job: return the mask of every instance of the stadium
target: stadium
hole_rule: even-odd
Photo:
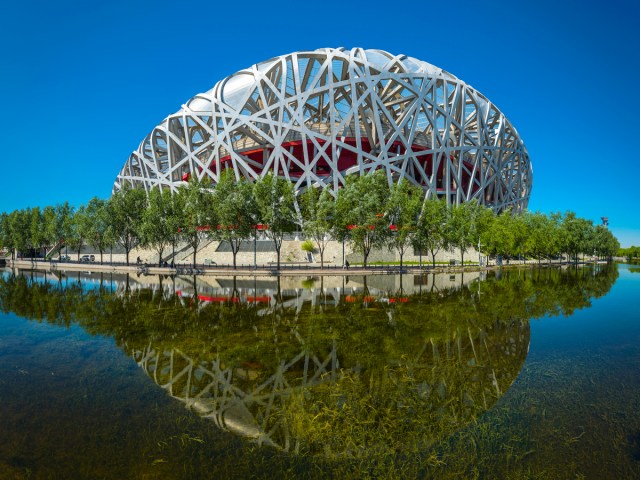
[[[224,169],[232,168],[237,178],[256,179],[270,172],[293,183],[297,194],[311,187],[328,188],[335,194],[349,174],[366,174],[383,168],[390,183],[405,180],[423,188],[428,197],[445,198],[450,205],[475,200],[498,211],[509,209],[518,213],[527,207],[532,185],[532,169],[528,153],[516,130],[500,110],[478,91],[444,70],[425,62],[403,55],[395,55],[379,50],[325,48],[313,51],[297,52],[264,61],[221,80],[208,92],[196,95],[151,131],[131,155],[117,177],[113,189],[118,192],[125,184],[143,189],[164,188],[174,191],[194,176],[200,179],[208,176],[215,185]]]

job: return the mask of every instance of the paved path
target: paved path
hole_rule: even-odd
[[[401,271],[397,265],[383,266],[375,266],[365,269],[358,266],[352,266],[348,268],[337,268],[333,267],[322,269],[318,266],[312,266],[298,267],[284,264],[282,270],[277,270],[275,266],[259,266],[255,268],[248,268],[244,266],[235,270],[231,267],[223,266],[199,266],[195,269],[188,265],[180,265],[175,268],[151,266],[143,266],[132,264],[128,266],[94,263],[65,262],[61,263],[41,260],[23,260],[7,261],[9,267],[24,269],[102,272],[140,273],[150,275],[187,275],[230,276],[313,275],[337,276],[407,274],[436,273],[448,272],[452,273],[467,272],[483,270],[494,270],[500,268],[493,265],[486,267],[471,265],[465,267],[438,265],[434,268],[426,264],[422,268],[414,265],[404,266]],[[526,264],[512,264],[501,268],[515,268],[526,266],[538,266],[538,262],[530,262]],[[561,263],[552,263],[554,267],[561,266]],[[543,263],[539,266],[546,267],[550,265]]]

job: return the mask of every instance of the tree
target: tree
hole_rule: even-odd
[[[180,198],[179,201],[183,207],[180,231],[181,231],[181,236],[190,246],[193,250],[193,268],[197,263],[197,251],[200,244],[207,235],[210,230],[212,222],[210,205],[212,196],[210,180],[206,177],[200,181],[194,176],[192,176],[186,186],[179,187],[177,194]]]
[[[374,173],[361,176],[348,176],[344,187],[338,191],[336,201],[336,217],[334,228],[338,231],[349,232],[348,238],[354,249],[363,255],[363,265],[366,269],[368,256],[373,248],[380,248],[384,246],[389,235],[389,224],[385,216],[386,201],[389,195],[389,190],[385,171],[379,170]]]
[[[261,222],[267,225],[266,235],[273,240],[277,255],[277,268],[280,269],[280,258],[282,242],[286,233],[293,231],[295,225],[296,213],[294,204],[295,200],[295,196],[293,185],[288,181],[269,173],[254,183],[253,191]]]
[[[529,245],[528,240],[530,236],[529,224],[525,220],[524,216],[517,214],[512,214],[511,224],[512,232],[514,254],[518,256],[519,260],[524,260],[528,252]]]
[[[513,223],[513,216],[509,210],[505,210],[495,217],[483,241],[486,250],[489,254],[497,257],[508,256],[512,255],[515,250],[514,230]]]
[[[0,214],[0,247],[9,251],[11,251],[12,259],[14,258],[14,246],[11,229],[10,219],[10,215],[4,212]]]
[[[561,228],[562,218],[562,214],[558,212],[553,212],[548,216],[547,235],[547,256],[559,256],[562,252],[562,232]]]
[[[42,223],[41,227],[43,238],[47,240],[44,246],[51,247],[50,253],[52,256],[59,243],[60,239],[56,237],[54,229],[52,227],[55,223],[57,218],[56,209],[52,206],[46,206],[42,211]],[[45,247],[44,255],[46,256],[46,249]]]
[[[619,250],[620,246],[619,242],[611,232],[603,225],[597,225],[594,230],[594,250],[600,258],[604,257],[610,260],[613,255]]]
[[[494,211],[489,207],[473,202],[473,206],[475,210],[474,215],[475,233],[478,240],[478,255],[480,257],[486,243],[487,236],[491,230],[495,217]],[[487,263],[488,265],[488,258]]]
[[[445,236],[448,208],[445,200],[433,197],[424,201],[422,207],[418,221],[416,235],[414,239],[414,244],[421,252],[424,248],[431,253],[433,266],[435,269],[435,257],[441,248],[446,248],[446,238]]]
[[[115,193],[107,202],[107,209],[109,220],[109,225],[113,234],[115,241],[124,248],[126,255],[126,264],[129,265],[129,257],[130,251],[140,243],[141,235],[140,231],[142,222],[142,216],[147,204],[147,199],[145,191],[141,189],[133,188],[125,184],[122,189]]]
[[[312,239],[316,246],[320,255],[321,265],[322,269],[324,265],[324,254],[331,232],[334,227],[335,207],[335,201],[328,188],[321,189],[315,188],[309,188],[301,195],[301,206],[302,228],[304,234]]]
[[[47,224],[48,233],[54,242],[54,246],[57,244],[66,244],[66,239],[71,235],[72,219],[75,212],[74,208],[69,205],[67,201],[63,204],[60,204],[55,207],[55,216],[48,221]]]
[[[400,258],[400,269],[403,265],[403,258],[406,251],[414,242],[414,239],[417,233],[418,222],[423,201],[423,190],[411,184],[407,181],[394,184],[391,189],[386,208],[389,224],[391,230],[388,244],[389,250],[393,250],[397,251]]]
[[[87,205],[85,210],[86,220],[84,231],[84,235],[92,247],[96,249],[100,252],[100,263],[103,264],[103,258],[104,250],[113,244],[115,240],[112,227],[109,220],[108,202],[93,196]]]
[[[81,250],[84,244],[86,232],[88,231],[88,226],[89,220],[86,211],[86,206],[82,205],[77,210],[71,218],[70,225],[70,233],[66,239],[66,243],[71,249],[76,251],[79,259]]]
[[[140,229],[141,235],[141,244],[146,247],[150,247],[156,250],[158,255],[158,262],[161,263],[164,250],[172,243],[177,227],[171,218],[174,214],[172,210],[171,193],[167,191],[163,191],[159,189],[154,189],[149,192],[147,208],[143,211],[141,227]]]
[[[461,254],[461,263],[464,268],[464,255],[468,249],[480,241],[480,235],[486,221],[486,208],[473,201],[450,206],[445,236],[447,240],[448,245],[458,248]]]
[[[217,237],[230,244],[233,257],[233,269],[237,266],[237,254],[241,247],[242,241],[249,239],[252,234],[256,223],[256,205],[254,199],[252,185],[246,180],[242,178],[236,182],[234,174],[230,168],[222,172],[214,191],[213,202],[217,223],[216,232]]]
[[[11,243],[16,253],[17,252],[22,252],[29,247],[30,243],[29,234],[30,228],[30,213],[28,209],[26,210],[16,210],[10,213],[8,222],[9,224],[9,230],[11,238]]]
[[[586,252],[589,248],[589,242],[592,235],[591,230],[593,229],[593,225],[591,221],[577,217],[575,212],[567,211],[563,217],[561,226],[562,232],[563,248],[569,255],[574,257],[576,264],[578,260],[578,254]]]
[[[33,253],[37,256],[40,254],[35,251],[43,251],[48,242],[47,241],[46,231],[44,227],[44,217],[39,207],[28,209],[29,214],[29,232],[28,236],[29,240],[29,245],[31,248]]]

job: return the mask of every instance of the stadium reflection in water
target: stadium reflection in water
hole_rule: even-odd
[[[198,415],[208,418],[219,427],[263,445],[290,452],[335,457],[420,450],[446,438],[490,408],[511,386],[523,365],[529,349],[529,319],[545,315],[568,314],[607,292],[617,277],[617,270],[597,267],[579,270],[548,269],[450,275],[349,277],[271,278],[147,277],[29,272],[6,274],[1,281],[0,300],[4,310],[58,324],[78,323],[89,332],[112,336],[158,386]]]

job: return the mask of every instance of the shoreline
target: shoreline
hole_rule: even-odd
[[[425,264],[421,267],[416,265],[405,265],[401,268],[397,265],[375,265],[364,268],[360,266],[340,267],[328,267],[322,268],[318,265],[312,264],[308,266],[289,265],[282,263],[280,270],[273,266],[260,265],[255,267],[241,266],[235,269],[231,266],[212,266],[198,265],[194,268],[189,265],[179,265],[174,268],[145,265],[126,265],[89,262],[61,262],[38,260],[14,260],[6,259],[6,268],[14,268],[30,270],[43,270],[130,273],[148,275],[178,275],[223,276],[227,277],[240,276],[286,276],[317,275],[333,276],[423,274],[436,273],[458,273],[520,268],[543,268],[562,267],[593,264],[606,264],[606,261],[560,262],[551,263],[532,261],[499,266],[495,265],[481,266],[472,264],[467,266],[438,265],[434,268],[429,264]]]

